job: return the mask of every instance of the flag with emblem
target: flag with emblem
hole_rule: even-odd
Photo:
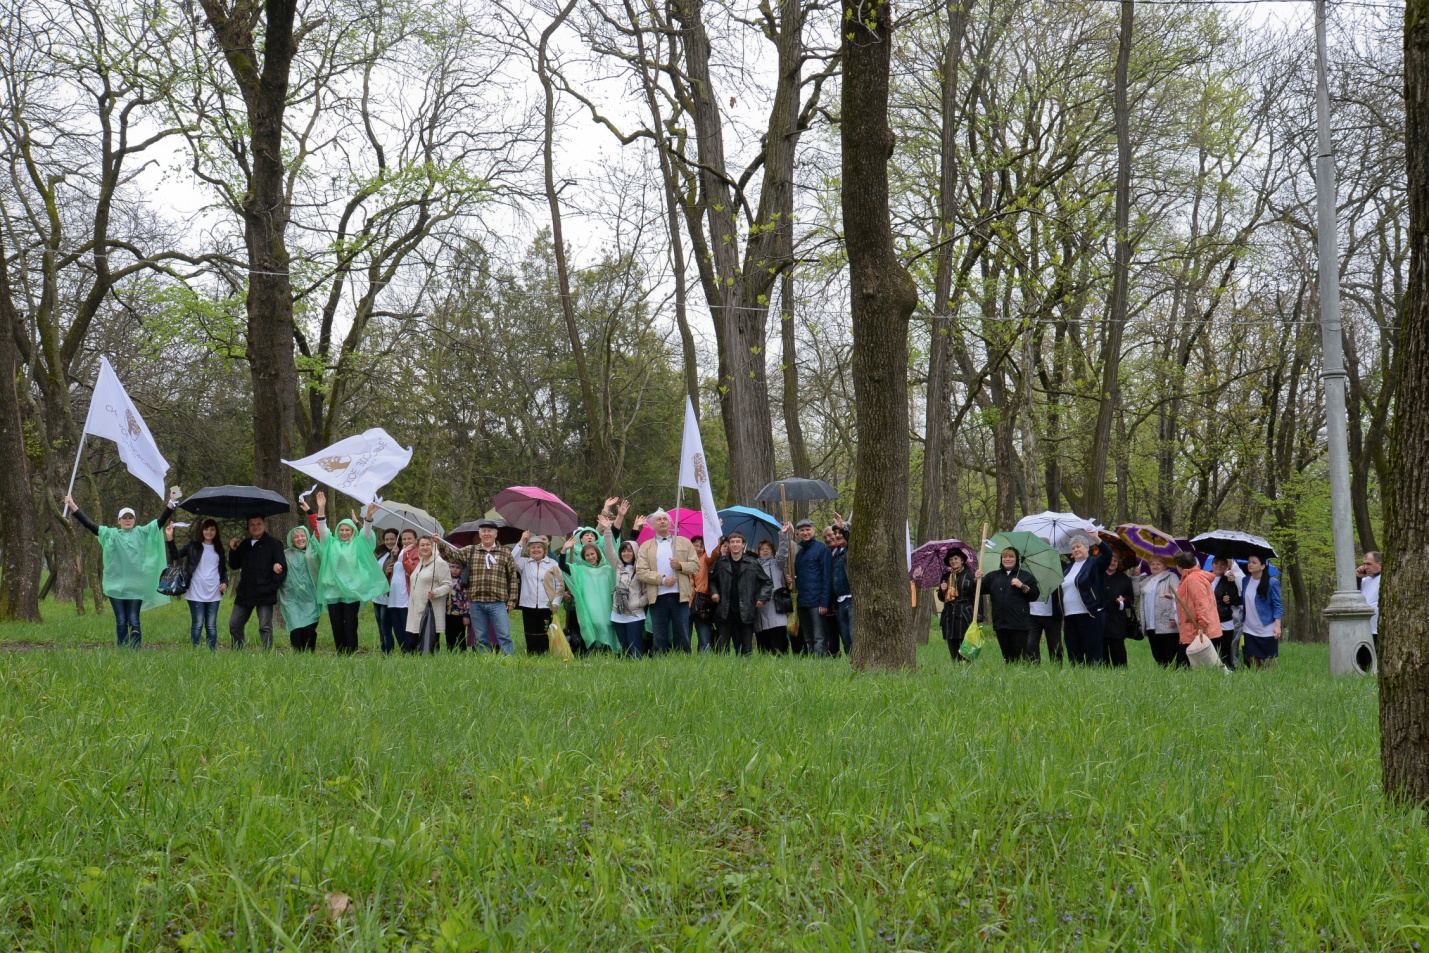
[[[721,522],[715,504],[697,418],[691,400],[687,396],[687,403],[681,457],[679,484],[680,489],[694,489],[698,492],[703,523],[703,535],[707,553],[713,553],[722,536]]]

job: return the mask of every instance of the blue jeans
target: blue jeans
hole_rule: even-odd
[[[409,638],[406,627],[408,608],[383,605],[379,633],[382,640],[382,649],[384,653],[390,652],[389,639],[405,654],[415,650],[415,638]]]
[[[201,634],[206,632],[209,649],[216,649],[217,643],[217,632],[216,623],[220,601],[206,602],[188,601],[191,618],[191,627],[190,632],[192,645],[197,648],[200,644]]]
[[[396,646],[401,645],[401,636],[397,635],[392,626],[388,605],[374,601],[372,605],[379,635],[380,648],[383,654],[390,654]]]
[[[690,639],[690,614],[688,602],[681,602],[679,592],[660,594],[647,610],[653,636],[654,654],[664,654],[673,648],[688,654],[691,650]]]
[[[506,602],[478,602],[472,601],[470,611],[471,626],[483,638],[478,638],[477,645],[480,649],[485,643],[485,635],[489,627],[495,630],[501,653],[505,655],[514,655],[514,647],[510,633],[510,622]]]
[[[714,628],[713,623],[692,617],[692,624],[696,634],[698,651],[705,653],[712,651],[713,645]]]
[[[817,606],[806,607],[801,604],[798,608],[799,634],[803,641],[805,654],[824,657],[829,655],[828,632],[830,625],[834,623],[834,619],[827,615],[819,614]]]
[[[645,620],[641,619],[630,622],[612,622],[623,651],[629,657],[638,658],[643,656],[643,639]]]
[[[839,631],[839,635],[842,645],[845,655],[851,655],[853,636],[853,603],[851,598],[836,603]]]
[[[140,614],[142,603],[141,599],[122,599],[111,597],[110,601],[114,611],[116,628],[116,639],[118,647],[128,647],[139,648],[141,644]]]

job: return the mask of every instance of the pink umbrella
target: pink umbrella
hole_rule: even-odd
[[[527,486],[515,486],[506,489],[497,494],[493,501],[493,507],[509,524],[536,534],[555,535],[568,535],[577,527],[579,520],[574,510],[553,494],[540,488]]]
[[[684,508],[669,512],[673,527],[680,536],[691,539],[697,536],[703,536],[703,518],[700,511]],[[637,543],[643,543],[655,537],[654,527],[648,523],[641,530],[637,537]]]

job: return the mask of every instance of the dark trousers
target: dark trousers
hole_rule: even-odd
[[[384,655],[389,654],[396,648],[401,647],[405,639],[404,629],[394,629],[391,618],[388,613],[388,606],[382,603],[373,602],[372,606],[378,629],[380,650]],[[403,616],[403,622],[405,627],[405,610]]]
[[[627,622],[612,622],[623,652],[629,657],[636,658],[642,657],[644,653],[644,640],[645,624],[644,619]]]
[[[818,612],[818,607],[800,605],[798,609],[799,630],[807,653],[817,656],[826,656],[830,654],[828,634],[830,622],[829,617]]]
[[[445,635],[447,651],[467,651],[468,647],[467,635],[468,627],[467,617],[448,614],[445,621],[446,625]]]
[[[1126,651],[1126,640],[1122,637],[1115,637],[1105,636],[1104,642],[1106,657],[1112,667],[1127,667],[1128,659]]]
[[[407,606],[394,607],[390,606],[383,606],[384,624],[390,629],[394,643],[403,654],[408,654],[416,650],[416,635],[406,632],[406,626],[408,610]]]
[[[1153,657],[1157,664],[1163,667],[1167,667],[1176,663],[1179,644],[1179,633],[1161,633],[1148,629],[1146,633],[1147,640],[1151,648]]]
[[[960,650],[963,639],[960,634],[958,637],[945,639],[947,645],[952,659],[955,663],[968,661],[960,654]]]
[[[851,654],[853,638],[853,600],[849,598],[836,603],[835,614],[838,630],[838,642],[842,644],[843,651],[847,654]],[[831,651],[837,655],[837,644],[831,640]]]
[[[1047,644],[1049,659],[1060,664],[1063,660],[1063,621],[1057,617],[1031,616],[1032,626],[1029,632],[1026,660],[1034,664],[1040,664],[1041,658],[1040,646],[1044,633]]]
[[[243,649],[245,642],[245,628],[252,614],[257,612],[261,644],[264,649],[271,649],[272,645],[273,619],[274,605],[246,606],[235,604],[229,619],[229,631],[232,649]]]
[[[693,636],[691,640],[699,652],[707,652],[712,649],[714,641],[714,623],[710,621],[705,621],[690,613],[690,623],[693,630]]]
[[[735,617],[717,623],[718,634],[714,647],[715,652],[723,652],[732,649],[739,655],[751,655],[753,646],[754,630],[753,623],[746,624]],[[731,616],[735,615],[732,609]]]
[[[653,650],[655,654],[663,654],[673,649],[690,654],[690,612],[688,603],[682,602],[678,592],[661,594],[647,609],[653,635]]]
[[[756,633],[756,640],[761,652],[778,653],[790,653],[790,642],[787,625],[761,630]]]
[[[296,652],[314,652],[316,647],[316,637],[317,623],[315,622],[309,625],[289,630],[291,647]]]
[[[1066,616],[1063,620],[1063,633],[1068,660],[1074,665],[1099,665],[1105,662],[1101,614],[1082,613]]]
[[[1025,630],[994,629],[1005,663],[1011,663],[1025,661],[1028,649],[1029,633]]]
[[[339,654],[351,654],[356,652],[358,647],[358,638],[360,602],[337,602],[329,605],[329,617],[336,649]]]
[[[549,654],[549,640],[548,627],[553,616],[550,608],[533,608],[521,607],[521,612],[527,655]]]
[[[1237,637],[1234,630],[1222,630],[1220,637],[1211,640],[1215,646],[1221,661],[1226,667],[1233,670],[1236,666],[1236,647]]]
[[[110,601],[115,615],[116,637],[117,646],[139,648],[141,643],[140,613],[143,601],[139,599],[120,599],[111,597]]]
[[[206,634],[209,648],[216,649],[217,643],[217,617],[220,601],[204,602],[188,601],[191,618],[191,628],[190,632],[192,645],[197,648],[201,643],[201,636]]]

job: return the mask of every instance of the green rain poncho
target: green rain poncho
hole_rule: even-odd
[[[157,592],[158,581],[168,563],[164,534],[156,521],[152,521],[129,530],[100,525],[98,533],[103,555],[103,593],[111,598],[142,601],[142,609],[146,610],[168,603],[168,597]]]
[[[572,594],[582,637],[588,644],[597,643],[605,645],[614,653],[621,650],[610,619],[615,583],[615,571],[606,560],[604,554],[600,553],[598,564],[591,566],[580,554],[583,547],[578,543],[567,562],[566,581]],[[580,534],[589,528],[577,529],[575,537],[579,541]],[[601,549],[597,541],[597,553]]]
[[[317,623],[324,607],[318,596],[318,582],[320,574],[320,544],[306,526],[297,526],[288,532],[286,554],[287,571],[278,593],[278,599],[286,626],[290,631]],[[294,534],[300,531],[307,532],[308,540],[306,547],[301,550],[295,548],[293,540]]]
[[[373,538],[370,532],[359,532],[353,520],[345,519],[338,524],[352,527],[354,534],[352,539],[344,543],[334,530],[323,540],[319,554],[318,599],[323,604],[362,602],[368,601],[387,592],[389,584],[375,557]]]

